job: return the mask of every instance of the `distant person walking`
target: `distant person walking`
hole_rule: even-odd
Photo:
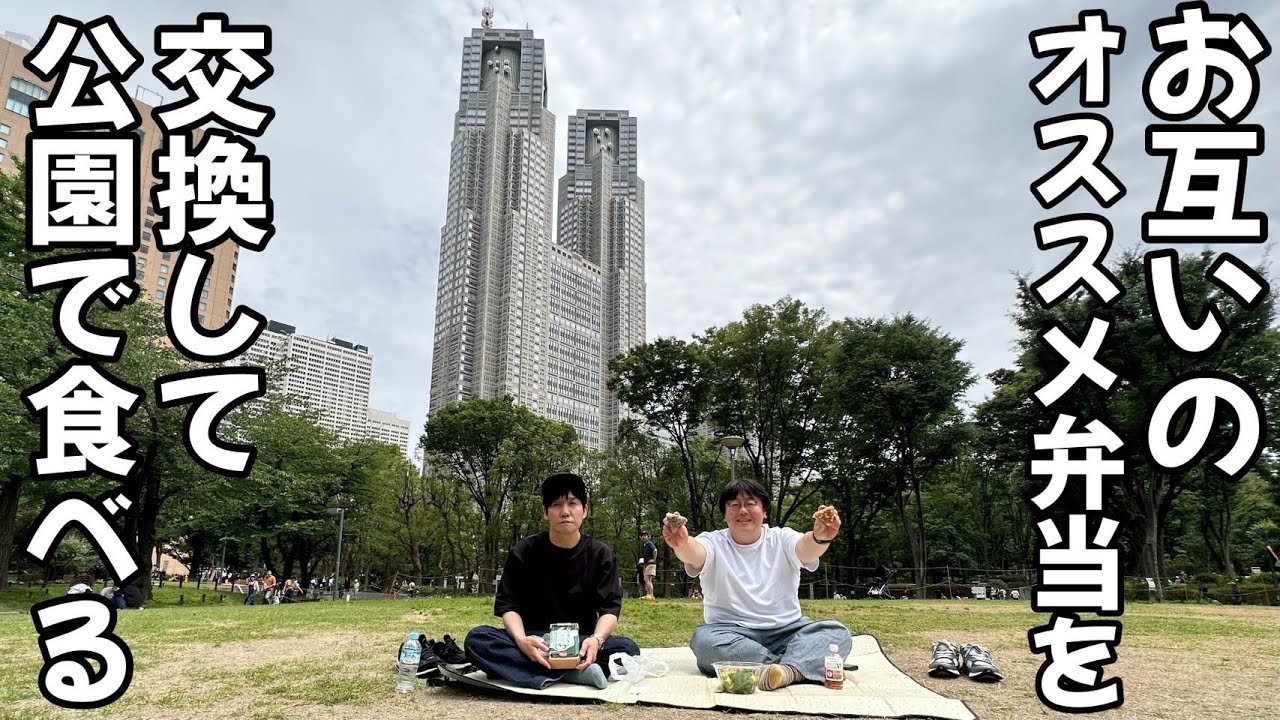
[[[653,581],[656,575],[656,566],[657,548],[648,531],[642,531],[641,538],[643,544],[641,560],[643,564],[643,581],[644,599],[648,601],[654,601]]]
[[[277,580],[272,571],[268,570],[263,582],[263,596],[267,605],[272,604],[276,597]]]

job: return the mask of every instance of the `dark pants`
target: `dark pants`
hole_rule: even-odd
[[[548,669],[534,663],[517,646],[505,629],[488,626],[479,626],[471,631],[466,638],[464,648],[468,661],[491,677],[504,679],[520,687],[540,690],[559,680],[567,671]],[[628,638],[611,635],[597,653],[595,664],[601,667],[607,679],[609,671],[607,663],[610,656],[619,652],[635,656],[641,655],[638,645]],[[538,630],[525,630],[528,635],[543,635],[546,631]]]

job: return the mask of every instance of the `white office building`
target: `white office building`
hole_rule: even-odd
[[[322,413],[320,424],[349,441],[364,439],[369,433],[369,402],[373,359],[367,347],[336,338],[324,340],[296,333],[296,327],[269,320],[266,328],[252,347],[243,354],[241,363],[252,366],[265,366],[283,360],[286,368],[283,391],[304,398]]]
[[[371,439],[378,440],[399,447],[404,451],[406,458],[412,460],[413,456],[413,448],[411,444],[410,422],[393,413],[370,408],[368,412],[368,425],[367,436]]]

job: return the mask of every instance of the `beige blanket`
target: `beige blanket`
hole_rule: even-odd
[[[948,699],[926,688],[896,668],[884,654],[875,638],[869,635],[854,636],[848,663],[859,667],[857,671],[847,671],[843,689],[836,691],[809,682],[774,691],[739,695],[717,692],[718,683],[697,671],[693,654],[688,647],[642,649],[642,655],[661,658],[669,664],[670,671],[661,678],[647,677],[638,682],[616,681],[603,691],[559,682],[541,691],[515,687],[503,680],[491,679],[478,670],[465,676],[445,669],[445,678],[463,684],[533,696],[590,699],[623,704],[648,703],[697,709],[732,708],[761,712],[874,717],[920,717],[950,720],[976,720],[977,716],[961,701]]]

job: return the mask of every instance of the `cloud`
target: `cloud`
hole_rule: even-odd
[[[1087,4],[1068,2],[675,2],[619,2],[497,2],[496,26],[530,28],[545,41],[551,108],[556,117],[557,181],[564,171],[566,118],[581,108],[625,108],[639,118],[639,173],[646,183],[648,334],[686,337],[738,318],[747,306],[793,294],[837,317],[913,312],[966,342],[965,356],[981,376],[1010,362],[1014,331],[1006,316],[1014,288],[1011,272],[1046,272],[1060,257],[1035,250],[1033,223],[1066,212],[1099,210],[1086,194],[1048,212],[1035,203],[1027,187],[1061,156],[1035,149],[1033,122],[1078,109],[1073,91],[1044,108],[1026,86],[1044,65],[1031,56],[1026,34],[1040,27],[1071,23]],[[349,2],[205,3],[239,22],[265,22],[273,27],[275,76],[253,95],[279,113],[257,148],[271,157],[278,233],[266,253],[242,255],[237,300],[316,336],[334,335],[369,345],[374,355],[373,405],[411,419],[416,433],[426,412],[438,253],[463,39],[479,21],[480,0],[428,3],[382,0],[356,10]],[[1172,9],[1128,4],[1109,10],[1110,21],[1128,29],[1125,53],[1112,61],[1114,146],[1106,161],[1130,192],[1112,212],[1117,249],[1138,243],[1140,213],[1154,208],[1164,165],[1143,153],[1143,132],[1152,119],[1140,100],[1141,78],[1153,57],[1146,24]],[[115,16],[134,43],[145,47],[156,22],[190,22],[189,11],[157,1],[123,3]],[[1245,208],[1273,212],[1278,194],[1275,162],[1251,164]],[[39,35],[53,11],[28,2],[10,9],[7,29]],[[1280,37],[1280,10],[1264,2],[1236,2],[1273,41]],[[1262,66],[1263,91],[1250,120],[1265,123],[1275,118],[1272,59]],[[55,11],[87,20],[101,12],[95,2],[63,3]],[[990,387],[980,382],[969,397],[977,401]]]

